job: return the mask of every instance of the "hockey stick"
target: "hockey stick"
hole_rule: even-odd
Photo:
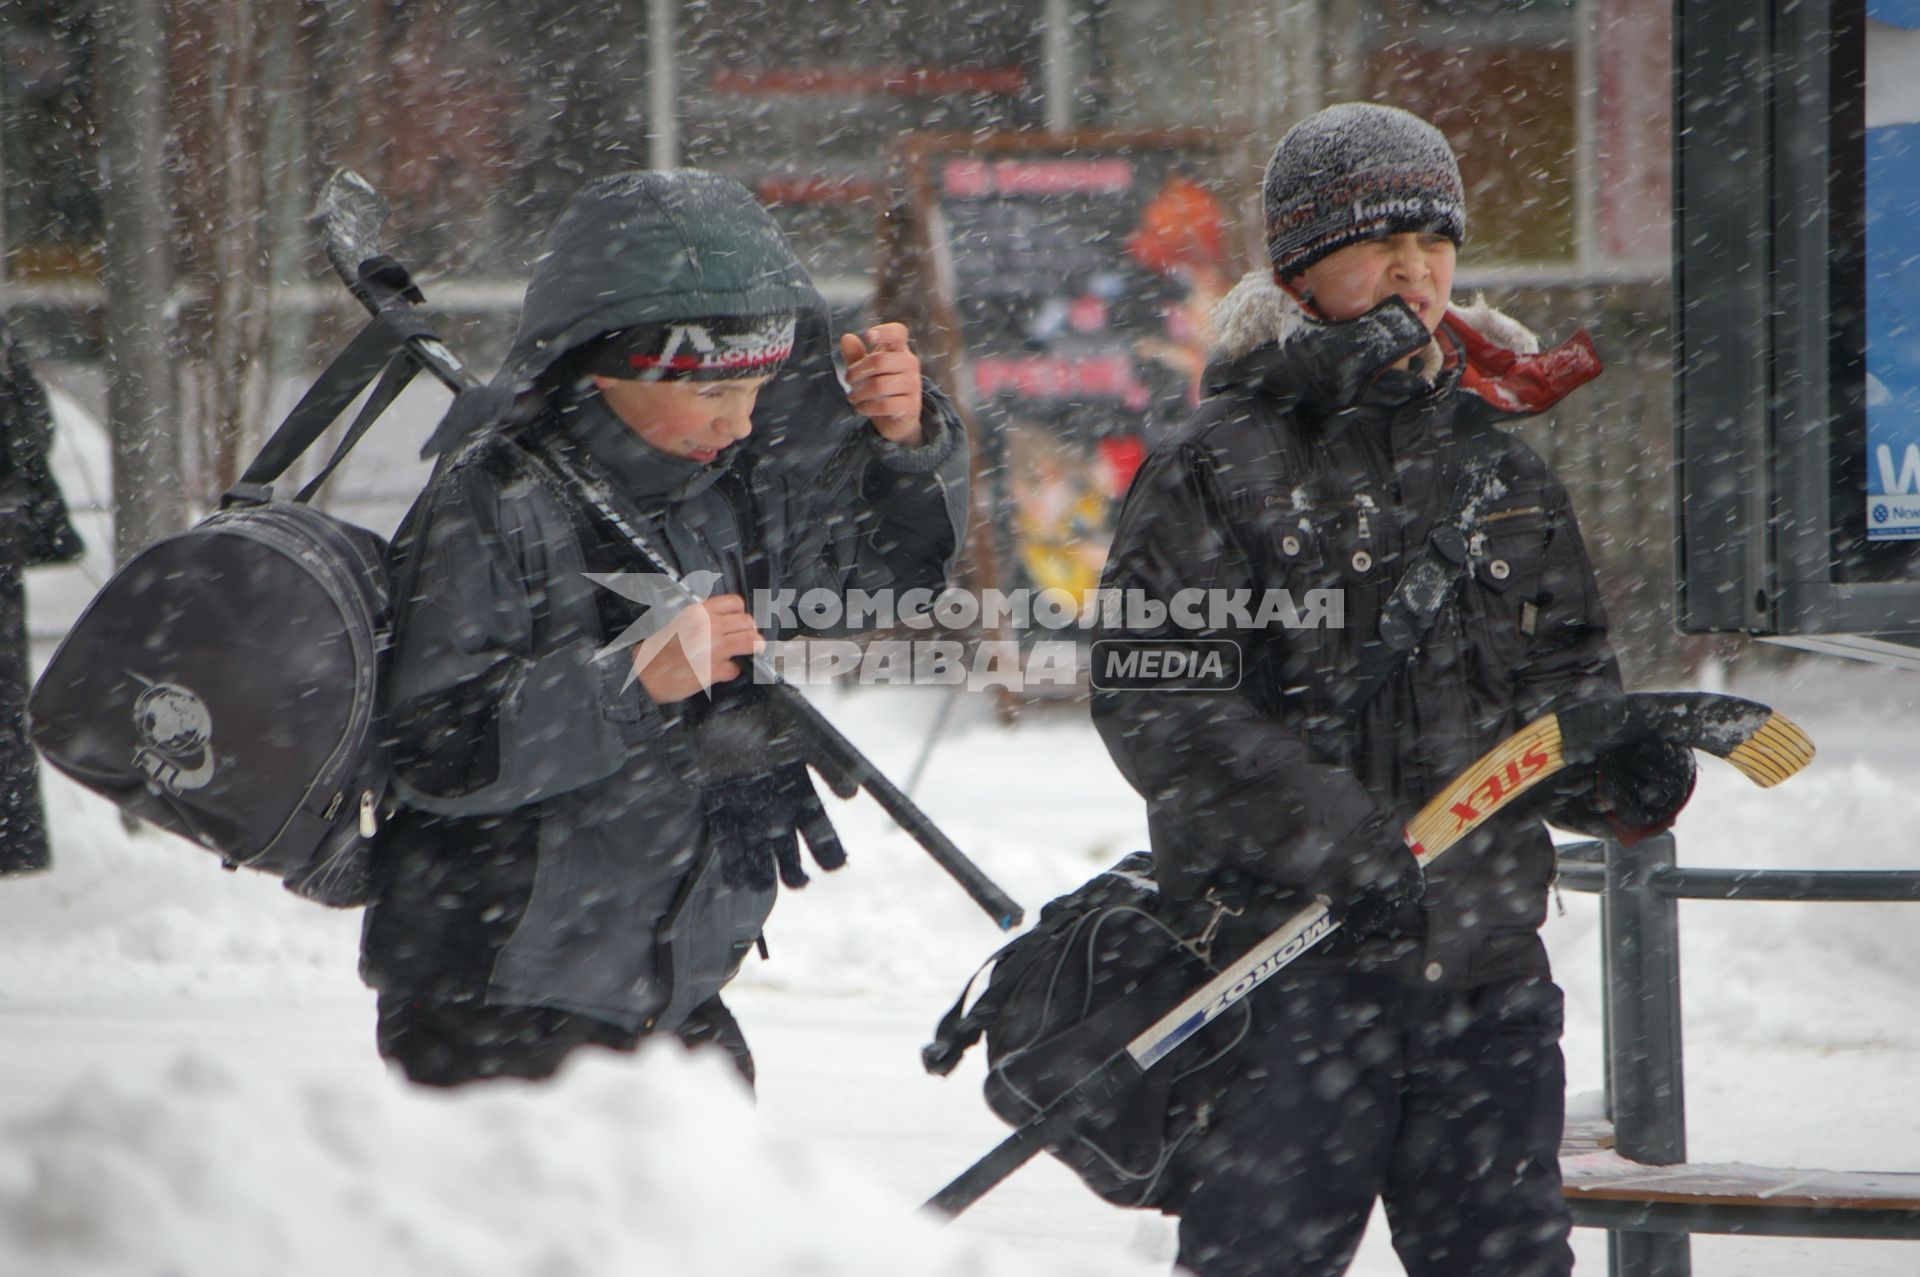
[[[1538,783],[1569,766],[1590,762],[1609,748],[1646,738],[1670,741],[1724,758],[1762,788],[1778,784],[1812,761],[1813,744],[1797,725],[1756,702],[1710,693],[1633,694],[1589,702],[1534,720],[1477,760],[1416,814],[1406,827],[1406,842],[1424,867]],[[1144,1073],[1269,978],[1339,928],[1325,904],[1307,906],[1230,964],[1031,1118],[928,1201],[927,1206],[957,1216],[1043,1148],[1068,1134],[1080,1119],[1126,1092]]]
[[[1024,911],[954,844],[912,800],[898,788],[760,655],[750,659],[754,675],[806,735],[821,773],[835,793],[845,799],[861,788],[947,872],[1004,932],[1020,925]],[[404,265],[379,251],[389,207],[383,197],[357,173],[340,169],[326,182],[315,216],[330,264],[357,299],[375,316],[400,315],[424,300]],[[481,388],[479,379],[433,335],[414,331],[404,342],[407,354],[456,394]],[[690,606],[702,601],[635,528],[623,529],[653,562],[653,567]]]

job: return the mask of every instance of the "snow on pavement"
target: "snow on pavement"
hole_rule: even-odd
[[[372,1000],[353,975],[358,919],[295,900],[267,878],[223,873],[205,853],[151,832],[128,837],[113,810],[57,777],[47,778],[57,868],[38,878],[0,880],[0,1277],[242,1277],[340,1273],[574,1275],[1166,1273],[1174,1245],[1168,1220],[1107,1208],[1050,1161],[1030,1165],[950,1229],[916,1216],[912,1207],[1004,1133],[978,1097],[979,1061],[942,1080],[922,1073],[916,1052],[971,970],[1002,941],[987,918],[865,799],[834,807],[854,863],[782,901],[768,933],[772,962],[752,962],[730,995],[756,1049],[762,1080],[755,1108],[722,1064],[663,1042],[633,1057],[585,1057],[550,1085],[505,1084],[443,1095],[408,1088],[385,1072],[371,1050]],[[1920,912],[1910,907],[1699,903],[1682,905],[1691,1153],[1696,1159],[1920,1171],[1920,1101],[1910,1085],[1920,1041]],[[1677,833],[1687,863],[1912,868],[1920,791],[1912,782],[1920,680],[1812,663],[1753,689],[1812,728],[1822,757],[1786,787],[1763,794],[1714,762]],[[1010,729],[969,701],[942,739],[917,796],[933,817],[1030,911],[1144,841],[1144,817],[1079,711],[1037,711]],[[1915,1244],[1697,1238],[1696,1274],[1797,1274],[1813,1264],[1888,1277],[1920,1271]],[[1569,997],[1570,1089],[1599,1088],[1597,907],[1569,892],[1546,932]],[[825,710],[896,779],[909,772],[943,693],[920,690],[822,695]],[[1363,1277],[1401,1272],[1376,1220],[1353,1271]],[[1602,1234],[1575,1234],[1584,1271],[1604,1267]]]

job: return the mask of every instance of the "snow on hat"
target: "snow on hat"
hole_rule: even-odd
[[[1348,103],[1328,107],[1293,126],[1280,141],[1267,165],[1263,185],[1267,245],[1273,265],[1281,279],[1291,278],[1335,250],[1388,232],[1433,230],[1460,244],[1465,230],[1464,190],[1455,156],[1440,130],[1408,111],[1376,104]]]
[[[715,380],[769,375],[777,372],[792,351],[796,326],[795,314],[788,312],[746,317],[719,316],[641,324],[607,333],[586,344],[579,357],[581,371],[626,380]]]

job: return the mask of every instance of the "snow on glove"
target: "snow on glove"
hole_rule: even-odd
[[[1406,844],[1401,828],[1388,817],[1377,816],[1362,824],[1349,839],[1350,853],[1339,857],[1316,887],[1347,936],[1357,939],[1390,931],[1402,909],[1423,899],[1425,888],[1424,871]]]
[[[1697,768],[1691,749],[1671,742],[1649,739],[1622,745],[1599,756],[1594,763],[1593,804],[1615,838],[1625,847],[1669,829],[1690,798],[1696,782]]]

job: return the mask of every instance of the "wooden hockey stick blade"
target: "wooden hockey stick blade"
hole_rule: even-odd
[[[1664,739],[1726,758],[1758,784],[1770,787],[1801,769],[1814,756],[1811,742],[1802,730],[1764,704],[1714,693],[1631,694],[1590,702],[1535,719],[1480,757],[1419,810],[1405,829],[1409,848],[1425,866],[1540,782],[1570,765],[1588,762],[1608,748],[1641,739]],[[1091,1073],[1027,1121],[926,1203],[952,1218],[978,1200],[1093,1106],[1109,1097],[1130,1063],[1142,1073],[1160,1062],[1203,1027],[1339,928],[1325,903],[1306,906],[1181,1001]]]
[[[1655,739],[1680,744],[1727,760],[1757,785],[1770,788],[1803,769],[1814,758],[1814,745],[1802,729],[1769,706],[1739,697],[1704,692],[1642,693],[1570,707],[1560,715],[1571,761],[1588,761],[1600,750],[1637,739]]]
[[[1771,787],[1790,777],[1812,761],[1814,749],[1811,739],[1799,726],[1780,714],[1774,713],[1752,736],[1723,757],[1760,787]]]

